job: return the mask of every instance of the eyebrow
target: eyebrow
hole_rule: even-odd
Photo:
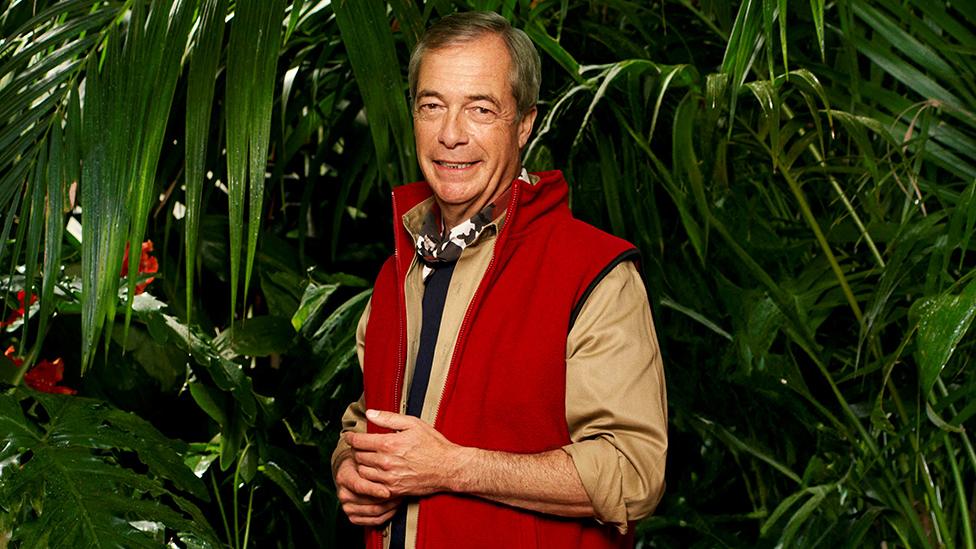
[[[466,101],[470,102],[477,101],[486,101],[491,103],[495,106],[500,108],[500,102],[493,95],[487,94],[477,94],[475,95],[470,95],[465,97]],[[431,90],[424,89],[417,93],[416,102],[426,98],[435,98],[445,102],[444,96],[441,93]]]

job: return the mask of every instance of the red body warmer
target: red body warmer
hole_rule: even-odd
[[[567,204],[568,187],[560,171],[539,173],[535,186],[516,180],[505,224],[498,237],[492,260],[464,317],[434,427],[456,444],[517,453],[536,453],[555,449],[571,442],[565,415],[565,358],[567,334],[576,311],[592,287],[618,262],[636,257],[634,246],[573,218]],[[536,513],[473,497],[440,493],[420,500],[417,548],[500,548],[574,547],[605,548],[632,545],[632,539],[591,519],[565,519]],[[398,187],[394,193],[394,217],[396,254],[385,263],[376,281],[367,328],[364,364],[364,394],[368,408],[399,411],[405,363],[405,328],[404,277],[414,254],[412,241],[400,221],[402,214],[432,194],[425,182]],[[382,548],[381,531],[367,531],[367,548]]]

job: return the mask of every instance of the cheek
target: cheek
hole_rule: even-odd
[[[418,145],[425,144],[436,141],[437,136],[436,125],[428,121],[425,121],[414,119],[414,134],[415,140]]]

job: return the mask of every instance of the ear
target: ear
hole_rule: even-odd
[[[538,112],[536,107],[532,107],[532,109],[526,113],[518,123],[518,130],[519,148],[520,150],[525,147],[532,132],[535,120]]]

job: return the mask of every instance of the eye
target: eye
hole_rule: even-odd
[[[435,112],[444,107],[437,103],[422,103],[417,108],[419,112],[426,113],[431,113]]]
[[[481,123],[491,123],[496,119],[498,115],[492,108],[482,105],[476,105],[469,107],[468,112],[471,118],[475,121]]]

